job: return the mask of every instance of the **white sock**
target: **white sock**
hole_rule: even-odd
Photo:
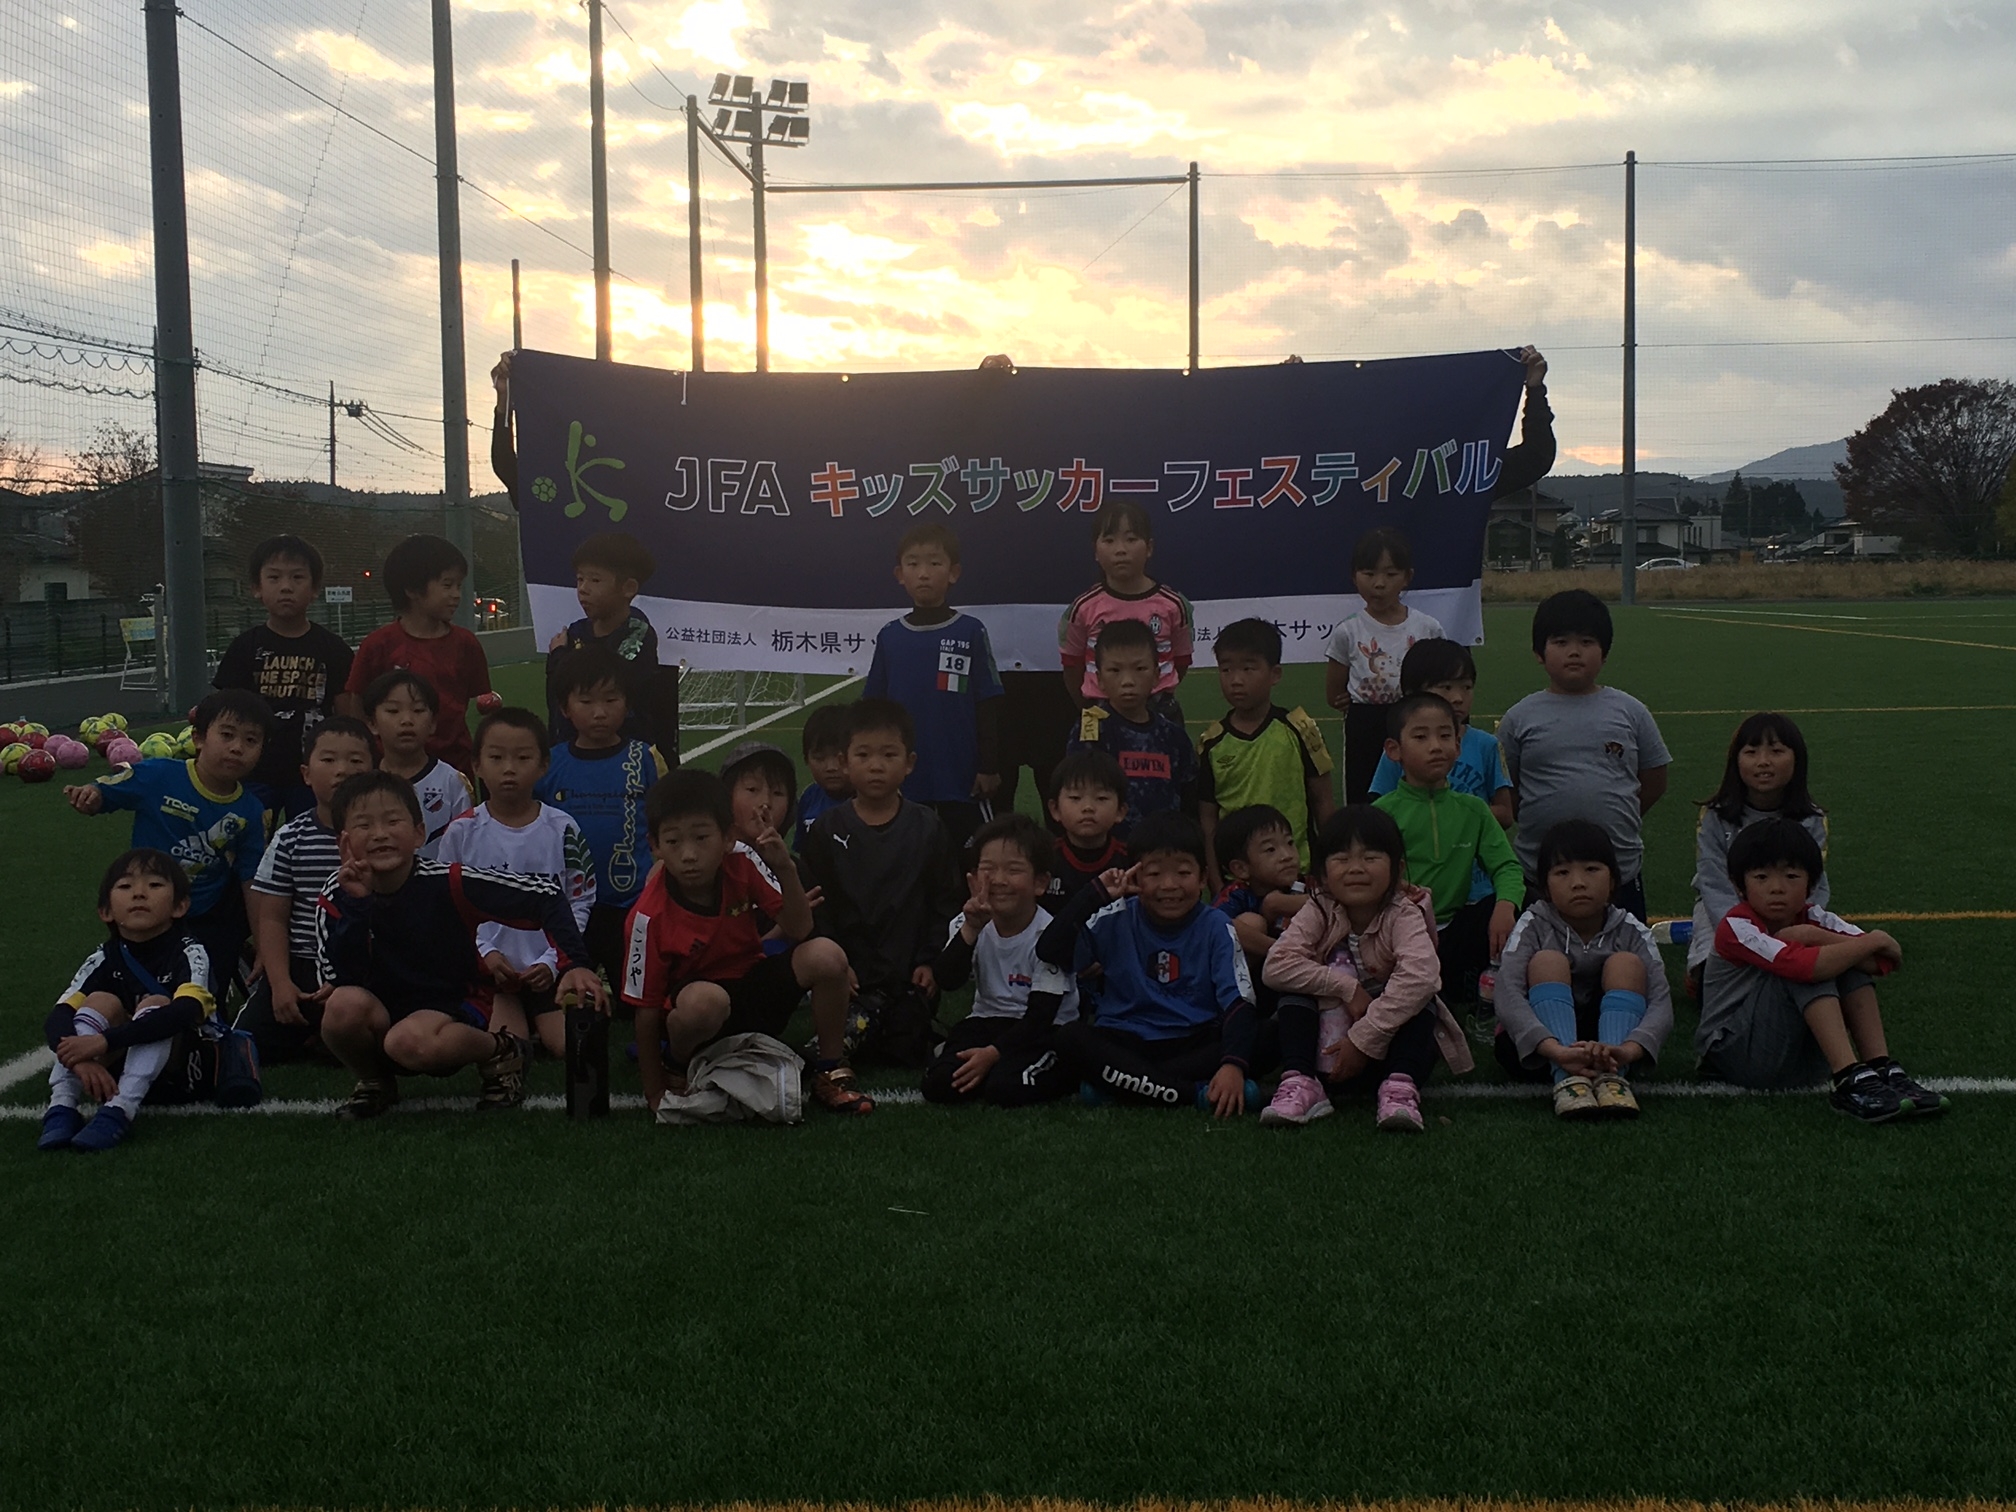
[[[50,1105],[76,1109],[83,1099],[83,1088],[80,1078],[59,1060],[52,1065],[50,1076]],[[79,1036],[104,1033],[108,1026],[106,1020],[95,1009],[81,1008],[74,1012],[74,1034]]]
[[[173,1052],[175,1042],[172,1038],[131,1046],[126,1050],[124,1065],[118,1081],[118,1090],[110,1105],[121,1109],[129,1119],[135,1118],[151,1085],[165,1068]]]

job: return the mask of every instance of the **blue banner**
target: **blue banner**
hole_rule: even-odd
[[[659,564],[638,602],[660,632],[662,659],[705,669],[865,672],[876,629],[908,607],[892,575],[898,538],[924,519],[948,524],[961,540],[963,573],[954,600],[988,623],[1002,667],[1056,668],[1058,616],[1096,578],[1091,521],[1106,500],[1134,499],[1154,521],[1153,574],[1194,601],[1200,663],[1218,626],[1255,613],[1282,625],[1289,661],[1319,661],[1334,623],[1357,606],[1348,560],[1357,537],[1376,525],[1398,525],[1412,542],[1416,575],[1409,599],[1465,642],[1481,640],[1480,590],[1484,529],[1523,381],[1523,365],[1505,350],[1379,361],[1173,371],[1050,369],[849,375],[672,372],[522,350],[513,363],[525,562],[540,642],[576,616],[570,554],[590,534],[629,531]]]

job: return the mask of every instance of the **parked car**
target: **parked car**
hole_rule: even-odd
[[[1649,559],[1638,564],[1637,571],[1644,572],[1682,570],[1693,570],[1698,564],[1679,557],[1666,556]]]

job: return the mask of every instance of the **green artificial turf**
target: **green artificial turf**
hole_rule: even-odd
[[[128,1147],[103,1160],[36,1156],[29,1121],[0,1123],[0,1507],[457,1506],[973,1497],[1679,1497],[1712,1500],[1998,1496],[2016,1485],[2016,1205],[2009,1202],[2016,1095],[1964,1094],[1945,1118],[1874,1131],[1848,1124],[1812,1095],[1716,1100],[1649,1093],[1637,1124],[1564,1127],[1533,1099],[1460,1098],[1430,1089],[1424,1138],[1377,1136],[1363,1107],[1297,1133],[1071,1105],[1016,1114],[893,1105],[858,1123],[815,1117],[799,1130],[654,1130],[639,1113],[582,1126],[554,1114],[404,1113],[360,1129],[309,1116],[144,1117]],[[1798,709],[1832,827],[1835,904],[1844,914],[2016,910],[2005,854],[2016,792],[2000,775],[2016,706],[2016,603],[1931,602],[1623,611],[1607,679],[1648,701],[1676,755],[1671,795],[1647,820],[1653,911],[1687,911],[1693,799],[1715,787],[1729,730],[1753,707]],[[0,820],[17,867],[0,934],[0,1060],[36,1044],[45,1007],[98,933],[89,900],[126,824],[70,815],[54,788],[3,783]],[[1894,1048],[1920,1074],[2015,1078],[2016,923],[1981,919],[1894,923],[1907,965],[1882,987]],[[1520,609],[1489,609],[1477,708],[1493,714],[1539,684]],[[286,1066],[268,1077],[275,1098],[336,1096],[335,1072]],[[1685,1006],[1657,1082],[1686,1081],[1693,1016]],[[1320,706],[1320,668],[1293,667],[1282,700]],[[1208,667],[1184,688],[1194,721],[1217,711]],[[531,667],[498,669],[507,697],[537,698]],[[795,720],[764,731],[795,754]]]

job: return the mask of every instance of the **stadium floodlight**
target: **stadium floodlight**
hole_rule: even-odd
[[[728,98],[728,92],[731,82],[731,75],[724,72],[715,75],[709,98],[710,103],[718,103]]]
[[[716,108],[711,129],[702,128],[724,152],[731,146],[745,147],[749,158],[745,168],[732,153],[727,154],[747,176],[752,187],[756,309],[756,364],[759,372],[768,371],[768,296],[764,148],[797,148],[809,143],[809,82],[772,77],[760,94],[751,75],[715,74],[708,103]],[[697,203],[697,178],[691,189]]]

